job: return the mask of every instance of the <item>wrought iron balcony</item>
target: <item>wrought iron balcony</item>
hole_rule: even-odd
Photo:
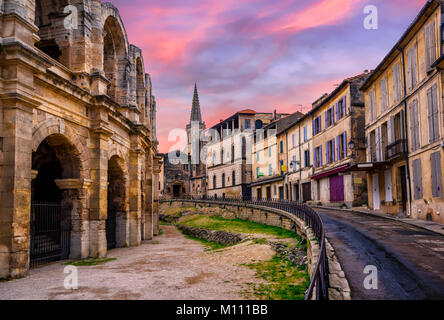
[[[387,146],[386,149],[386,159],[389,160],[402,156],[406,151],[406,140],[404,139],[398,139],[393,143]]]

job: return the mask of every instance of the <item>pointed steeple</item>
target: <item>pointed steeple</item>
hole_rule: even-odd
[[[195,83],[193,100],[191,113],[190,122],[196,121],[200,123],[202,123],[202,118],[200,109],[199,94],[198,96],[197,84]]]

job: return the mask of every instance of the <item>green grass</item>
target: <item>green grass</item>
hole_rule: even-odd
[[[163,229],[160,228],[159,231],[158,235],[161,236],[163,233]]]
[[[155,244],[159,244],[162,242],[158,241],[151,241],[150,244],[157,245]]]
[[[229,246],[225,245],[216,242],[212,242],[199,238],[193,236],[185,235],[184,234],[185,238],[193,240],[199,242],[207,247],[206,250],[217,250],[222,249],[227,247]]]
[[[256,271],[256,276],[263,279],[268,283],[256,284],[250,284],[255,295],[262,300],[303,300],[305,296],[305,292],[308,288],[310,283],[309,275],[306,267],[299,267],[279,256],[275,255],[272,260],[249,264],[248,267]]]
[[[116,260],[116,258],[88,258],[80,260],[67,262],[62,265],[84,266],[94,266],[106,263],[112,261]]]
[[[296,238],[300,241],[300,236],[296,233],[288,230],[273,226],[265,225],[259,223],[238,219],[228,219],[216,216],[211,216],[193,215],[184,218],[179,224],[194,227],[212,230],[222,230],[237,233],[260,234],[272,235],[278,238]]]

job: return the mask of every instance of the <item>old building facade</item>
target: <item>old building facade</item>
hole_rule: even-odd
[[[444,209],[444,202],[442,190],[443,184],[443,114],[442,98],[443,68],[441,47],[443,42],[440,30],[443,12],[441,1],[428,1],[416,18],[397,43],[380,64],[364,86],[366,107],[367,162],[372,162],[368,169],[369,204],[372,209],[379,210],[392,215],[404,216],[444,223],[442,213]]]
[[[145,73],[142,51],[128,42],[126,32],[117,9],[110,4],[97,1],[2,0],[0,5],[0,194],[2,205],[0,209],[0,278],[24,276],[32,265],[51,260],[70,258],[105,257],[109,248],[139,245],[143,239],[151,239],[158,231],[157,211],[158,189],[152,187],[158,185],[161,161],[157,154],[157,144],[155,134],[155,104],[149,75]]]
[[[324,205],[332,205],[352,207],[367,203],[367,185],[364,173],[358,172],[347,172],[348,169],[365,158],[364,120],[364,95],[359,89],[370,73],[366,72],[360,75],[346,79],[331,93],[318,99],[313,105],[312,112],[313,156],[314,170],[312,176],[312,198],[313,202]]]

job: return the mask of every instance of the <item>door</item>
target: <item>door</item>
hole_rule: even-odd
[[[181,186],[179,185],[174,185],[173,188],[173,196],[177,198],[180,196],[180,192]]]
[[[329,178],[330,186],[330,202],[343,202],[344,200],[344,183],[343,176],[335,175],[337,176],[332,176]]]
[[[311,183],[305,183],[302,185],[303,191],[303,201],[310,201],[311,199]]]
[[[401,184],[401,197],[402,209],[404,213],[406,212],[407,208],[407,190],[406,171],[406,167],[404,166],[400,166],[399,169]]]
[[[266,189],[266,194],[267,200],[271,199],[271,186],[267,186]]]
[[[257,190],[257,199],[262,199],[262,190],[263,189],[259,188]]]
[[[300,193],[299,188],[300,190],[299,184],[295,184],[294,187],[295,192],[295,196],[294,199],[299,202],[300,200]]]
[[[280,200],[284,200],[284,188],[285,187],[281,186],[279,188],[279,198]]]
[[[372,175],[372,181],[373,199],[373,209],[375,210],[379,210],[380,208],[380,201],[379,182],[379,176],[377,173]]]

